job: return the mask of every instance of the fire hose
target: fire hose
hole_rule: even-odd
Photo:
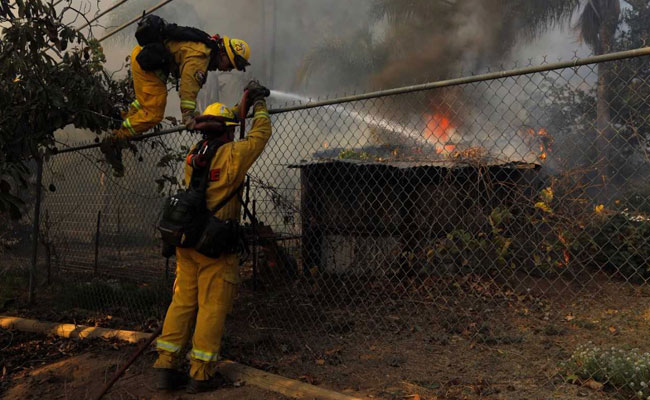
[[[124,373],[139,357],[153,342],[162,332],[162,324],[156,331],[152,333],[150,337],[145,341],[131,357],[114,375],[106,384],[102,389],[102,390],[94,400],[100,400],[110,389],[114,384]]]

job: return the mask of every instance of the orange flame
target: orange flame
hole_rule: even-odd
[[[425,117],[427,124],[423,136],[435,145],[436,151],[439,154],[448,154],[452,152],[456,149],[456,145],[447,144],[456,133],[456,129],[448,117],[440,113],[426,114]]]
[[[539,140],[539,153],[538,158],[541,160],[547,160],[548,154],[552,149],[551,147],[553,142],[553,137],[548,133],[546,129],[543,128],[536,132],[534,129],[530,128],[527,131],[530,136],[534,138]]]
[[[569,266],[569,263],[571,259],[570,256],[568,249],[569,244],[566,239],[562,233],[558,233],[557,237],[558,237],[559,241],[563,244],[565,248],[563,250],[563,256],[564,266]]]

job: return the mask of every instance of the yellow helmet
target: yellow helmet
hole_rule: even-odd
[[[210,105],[206,108],[201,116],[197,117],[197,122],[201,120],[209,120],[213,118],[217,119],[221,121],[227,126],[235,126],[239,124],[237,118],[230,108],[222,103],[217,102]]]
[[[245,71],[245,67],[251,65],[248,61],[250,56],[250,48],[247,42],[240,39],[232,38],[227,37],[229,36],[222,36],[223,43],[228,57],[231,63],[237,70],[241,71]]]

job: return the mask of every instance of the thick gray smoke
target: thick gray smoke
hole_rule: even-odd
[[[517,39],[525,36],[521,27],[526,21],[514,20],[511,12],[502,8],[506,0],[472,0],[409,2],[410,7],[400,7],[401,0],[315,1],[287,0],[199,1],[175,0],[155,13],[181,25],[195,26],[211,33],[225,34],[247,40],[252,48],[251,66],[246,73],[211,73],[199,99],[202,107],[216,100],[231,104],[238,101],[244,84],[250,79],[258,79],[274,89],[310,97],[390,87],[445,78],[482,70],[489,65],[511,66],[512,61],[536,55],[529,49],[534,48],[541,55],[553,53],[551,57],[570,54],[566,49],[575,47],[574,32],[551,26],[549,33],[534,41]],[[468,117],[473,121],[454,121],[466,142],[480,145],[483,137],[492,138],[495,132],[516,131],[516,126],[525,124],[528,113],[523,110],[513,110],[506,105],[518,103],[506,93],[506,99],[495,106],[510,108],[502,111],[513,115],[509,120],[490,121],[477,109],[456,110],[453,114]],[[456,104],[470,103],[459,90],[436,92],[434,99],[420,97],[420,109],[409,109],[414,115],[404,114],[404,120],[386,123],[408,126],[411,131],[423,132],[427,121],[421,115],[429,110],[434,112],[456,100]],[[133,26],[104,45],[110,70],[119,71],[135,42]],[[130,1],[99,21],[108,31],[156,4],[160,0]],[[359,126],[364,135],[348,142],[383,144],[396,140],[394,132],[368,137],[381,129]],[[172,91],[168,99],[167,115],[178,116],[178,96]],[[275,106],[301,97],[275,97]],[[521,147],[515,138],[508,138],[506,145],[512,149]],[[313,143],[336,142],[326,137],[317,137]],[[99,2],[100,9],[114,3]],[[94,35],[101,35],[103,30],[95,28]],[[540,48],[540,44],[547,44],[547,49]],[[339,136],[351,134],[341,131]]]
[[[343,0],[322,2],[294,0],[246,0],[234,2],[223,0],[198,1],[176,0],[155,13],[180,25],[195,26],[212,34],[217,33],[246,40],[252,48],[251,65],[245,74],[235,72],[212,74],[206,92],[211,92],[225,102],[236,102],[241,94],[242,85],[250,79],[255,78],[268,85],[286,90],[299,91],[304,88],[294,86],[296,72],[307,53],[322,42],[323,38],[349,34],[359,24],[369,19],[368,12],[369,0],[351,2]],[[111,68],[116,69],[121,65],[135,43],[133,27],[105,47]],[[111,25],[115,26],[159,2],[158,0],[138,0],[121,6],[109,20]],[[219,90],[215,90],[218,74]]]
[[[569,50],[579,47],[576,33],[570,29],[576,2],[533,2],[517,0],[476,0],[430,1],[377,0],[369,2],[370,19],[352,35],[324,39],[320,46],[308,54],[298,76],[299,82],[308,85],[316,79],[329,82],[329,91],[383,89],[461,76],[484,71],[489,67],[493,69],[509,69],[517,61],[522,64],[556,60],[585,54],[583,50],[576,54]],[[471,147],[481,148],[506,161],[536,161],[539,149],[530,148],[528,127],[537,131],[542,128],[534,118],[537,106],[527,93],[540,92],[543,76],[537,75],[529,78],[504,80],[429,92],[417,97],[405,96],[388,100],[394,102],[392,108],[399,111],[397,124],[405,124],[426,135],[428,126],[437,132],[435,120],[449,122],[452,128],[435,136]],[[386,131],[374,136],[378,144],[395,143],[394,132]],[[312,87],[311,95],[318,92],[318,87]]]
[[[238,101],[242,84],[254,77],[275,89],[314,97],[335,92],[391,87],[459,75],[464,71],[477,72],[487,65],[510,64],[512,58],[521,58],[511,51],[516,45],[518,50],[530,55],[525,42],[515,40],[519,31],[509,27],[519,26],[503,8],[504,0],[471,0],[412,2],[412,6],[399,9],[401,1],[371,0],[348,1],[344,0],[316,1],[288,0],[197,1],[175,0],[155,13],[181,25],[196,26],[210,33],[225,34],[247,40],[252,48],[252,64],[247,73],[212,74],[201,99],[203,103],[218,99],[229,103]],[[115,27],[157,4],[160,0],[138,0],[127,2],[98,21],[101,26],[94,28],[93,33],[98,36]],[[120,70],[135,43],[133,26],[104,45],[110,70]],[[103,0],[99,2],[79,0],[79,7],[85,9],[88,17],[116,2]],[[559,48],[574,47],[572,41],[548,42],[555,56]],[[172,94],[169,99],[168,115],[176,115],[177,100]],[[539,48],[540,56],[548,52]]]
[[[214,101],[232,104],[238,101],[245,83],[254,77],[278,92],[286,92],[271,99],[274,105],[322,96],[393,87],[480,72],[488,66],[512,66],[513,62],[549,54],[551,60],[574,55],[568,50],[578,46],[573,31],[556,27],[534,40],[522,40],[521,21],[513,21],[501,6],[505,0],[408,1],[425,5],[424,11],[394,8],[391,15],[377,11],[378,3],[387,7],[404,2],[399,0],[339,0],[317,1],[293,0],[175,0],[155,13],[180,25],[196,26],[210,33],[224,34],[246,40],[252,48],[251,66],[246,73],[212,73],[199,98],[202,106]],[[427,126],[439,111],[451,119],[454,126],[450,139],[454,144],[489,148],[498,154],[510,155],[515,159],[537,159],[520,128],[529,123],[531,113],[523,99],[515,99],[512,93],[521,93],[518,81],[510,81],[502,86],[486,84],[474,87],[384,99],[376,102],[354,103],[299,113],[276,115],[273,119],[275,132],[262,158],[253,168],[252,173],[274,186],[287,189],[286,196],[293,202],[300,201],[290,197],[299,185],[299,171],[288,167],[313,158],[316,152],[337,148],[355,148],[387,144],[422,145]],[[135,43],[133,26],[104,44],[109,70],[120,71]],[[108,30],[134,17],[161,0],[132,0],[99,21]],[[178,97],[174,90],[169,94],[166,115],[180,116]],[[446,148],[446,143],[434,143],[433,149]],[[188,145],[197,138],[184,135]],[[101,9],[113,3],[104,0],[100,4]],[[156,160],[147,159],[143,165],[154,165]],[[68,140],[75,141],[81,136],[78,132]],[[95,28],[94,35],[100,36],[105,32]]]

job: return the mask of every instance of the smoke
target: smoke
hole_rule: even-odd
[[[422,130],[415,129],[412,125],[402,123],[385,118],[379,115],[375,115],[369,112],[358,111],[344,105],[331,105],[323,109],[325,113],[330,113],[341,120],[346,121],[346,125],[362,124],[362,126],[366,126],[386,132],[391,135],[391,138],[400,140],[401,144],[408,144],[413,146],[434,148],[434,143],[425,139]],[[312,99],[302,96],[275,90],[271,90],[271,99],[279,99],[294,100],[303,103],[308,103]]]
[[[392,88],[411,84],[445,79],[485,71],[488,67],[505,70],[524,58],[524,62],[534,54],[541,63],[544,55],[554,60],[559,55],[571,57],[575,55],[567,49],[576,47],[575,31],[561,28],[570,26],[574,2],[533,2],[518,0],[475,0],[429,1],[375,0],[368,5],[373,17],[362,30],[370,32],[370,36],[357,33],[354,37],[327,39],[307,57],[305,80],[313,80],[317,77],[330,83],[329,90],[349,90],[351,81],[361,90]],[[544,76],[536,75],[519,79],[510,79],[431,91],[418,96],[401,96],[383,100],[389,102],[403,121],[394,121],[401,124],[409,124],[420,115],[431,113],[442,113],[458,128],[455,140],[464,143],[465,147],[482,147],[493,155],[510,160],[535,161],[537,150],[528,148],[524,127],[542,128],[534,116],[539,105],[530,99],[529,93],[540,93]],[[383,141],[388,145],[394,138],[389,134]],[[331,63],[338,62],[340,69],[332,68]],[[336,86],[340,81],[344,86]]]
[[[242,85],[255,77],[272,88],[315,96],[337,92],[385,88],[461,75],[465,71],[477,72],[489,65],[509,62],[523,30],[517,28],[525,22],[517,22],[504,6],[510,3],[530,3],[526,1],[490,0],[422,1],[374,0],[307,2],[300,0],[246,0],[235,2],[223,0],[201,1],[175,0],[155,13],[181,25],[195,26],[211,33],[219,33],[247,40],[252,48],[251,66],[246,73],[211,73],[201,103],[218,100],[228,103],[236,102],[240,97]],[[135,42],[133,34],[136,27],[132,26],[105,45],[109,69],[119,71]],[[160,0],[140,0],[126,3],[98,21],[108,31],[156,4]],[[299,80],[305,60],[325,44],[334,42],[345,52],[321,52],[317,64],[305,79]],[[114,3],[79,1],[91,7],[89,15]],[[170,96],[168,115],[177,115],[175,96]],[[101,29],[95,28],[94,35],[102,35]]]
[[[241,38],[249,42],[252,50],[251,64],[246,73],[211,73],[199,97],[201,109],[215,100],[234,105],[239,100],[243,86],[251,79],[257,79],[274,89],[311,96],[386,88],[462,75],[484,69],[487,65],[508,64],[520,53],[524,54],[537,43],[521,39],[527,13],[503,8],[506,3],[530,3],[525,1],[499,0],[413,1],[389,0],[374,0],[311,2],[296,0],[191,1],[175,0],[155,13],[181,25],[195,26],[211,33],[218,33]],[[385,99],[391,106],[402,111],[397,119],[386,119],[384,126],[408,126],[411,132],[423,132],[426,124],[421,115],[433,111],[443,111],[449,115],[467,143],[488,144],[482,139],[495,137],[492,131],[513,132],[526,122],[527,113],[510,93],[503,93],[493,112],[513,116],[493,121],[486,117],[482,109],[486,102],[480,95],[457,88],[436,91],[417,97],[417,102],[403,96],[398,99]],[[104,44],[109,69],[125,74],[125,60],[135,43],[133,26]],[[160,0],[140,0],[125,4],[99,21],[108,31],[156,4]],[[382,131],[381,127],[367,121],[385,110],[369,110],[370,116],[358,115],[356,119],[340,112],[336,116],[351,121],[365,133],[371,128],[376,132]],[[179,99],[171,90],[165,115],[179,116]],[[368,140],[391,142],[396,138],[394,134],[376,136]],[[297,99],[283,97],[276,105]],[[562,40],[563,49],[576,43]],[[311,69],[305,70],[305,60],[312,60]],[[95,28],[94,35],[99,36],[104,33]],[[550,31],[560,39],[557,28]],[[547,43],[556,49],[558,41]],[[480,92],[489,92],[488,88],[482,87]],[[101,2],[100,9],[109,6]],[[314,142],[327,141],[324,137]],[[409,105],[399,104],[406,100]]]

